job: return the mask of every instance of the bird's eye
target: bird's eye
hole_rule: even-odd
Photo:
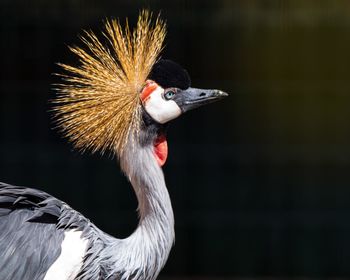
[[[168,100],[172,99],[175,95],[175,91],[173,90],[169,90],[165,92],[164,97],[167,101]]]

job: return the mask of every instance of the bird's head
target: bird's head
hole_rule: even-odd
[[[167,158],[168,149],[165,135],[164,126],[170,121],[178,117],[182,114],[188,111],[210,103],[214,102],[227,96],[227,93],[214,89],[203,89],[191,87],[191,80],[187,71],[178,64],[170,60],[164,59],[160,59],[153,67],[143,88],[140,94],[140,98],[142,103],[144,128],[146,131],[146,138],[151,145],[154,145],[154,154],[157,161],[160,166],[164,165]],[[154,129],[155,126],[159,129]]]
[[[203,89],[191,87],[191,80],[187,71],[178,64],[170,60],[161,59],[154,65],[146,83],[142,90],[140,96],[144,110],[155,122],[163,124],[178,117],[183,113],[209,103],[211,103],[227,96],[227,94],[222,91],[214,89]]]

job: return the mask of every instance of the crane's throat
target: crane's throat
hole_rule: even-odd
[[[162,167],[165,163],[167,159],[168,153],[168,147],[166,137],[163,135],[161,135],[157,137],[154,143],[154,155],[157,162],[160,167]]]

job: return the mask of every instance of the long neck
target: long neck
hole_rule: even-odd
[[[130,237],[125,240],[126,249],[129,253],[127,265],[133,273],[133,279],[155,279],[168,258],[169,253],[174,241],[174,218],[170,198],[166,187],[163,173],[154,156],[153,145],[130,147],[121,158],[121,166],[131,183],[137,196],[139,217],[139,224],[136,230]]]

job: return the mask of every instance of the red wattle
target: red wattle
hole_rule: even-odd
[[[156,140],[154,144],[154,154],[158,164],[162,167],[165,163],[167,159],[168,151],[167,141],[165,136],[164,135],[160,135]]]

